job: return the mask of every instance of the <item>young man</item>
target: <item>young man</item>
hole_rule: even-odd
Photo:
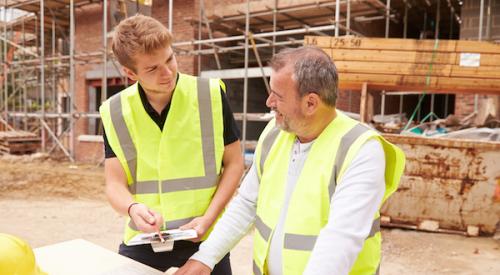
[[[123,242],[120,246],[119,253],[155,268],[164,271],[173,266],[181,266],[198,249],[199,241],[207,237],[212,226],[236,189],[243,172],[243,161],[236,124],[224,92],[225,87],[221,81],[213,79],[203,79],[177,72],[177,62],[171,46],[172,37],[165,27],[155,19],[137,14],[123,21],[116,27],[111,48],[127,76],[137,82],[104,102],[100,109],[105,131],[105,166],[106,194],[111,205],[118,213],[128,216]],[[157,232],[163,229],[195,229],[199,236],[194,242],[176,241],[172,252],[154,253],[150,245],[128,246],[127,242],[141,232]],[[214,269],[214,274],[231,274],[228,253]]]
[[[376,132],[336,110],[335,105],[337,96],[338,78],[335,66],[328,55],[315,46],[283,50],[271,59],[272,70],[270,83],[271,91],[266,103],[275,113],[275,117],[268,125],[262,134],[257,146],[253,165],[243,182],[238,194],[226,211],[207,241],[202,244],[199,251],[175,274],[209,274],[213,267],[245,234],[255,224],[253,267],[253,274],[287,275],[294,274],[320,275],[325,274],[378,274],[381,250],[380,217],[379,210],[383,201],[395,191],[404,167],[404,155],[400,149],[388,142]]]

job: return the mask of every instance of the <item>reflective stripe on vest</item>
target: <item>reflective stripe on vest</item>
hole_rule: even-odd
[[[317,237],[316,235],[305,235],[285,233],[284,240],[284,248],[289,249],[312,251],[316,241]],[[269,241],[272,229],[265,224],[259,216],[256,217],[255,225],[256,229],[264,240]],[[366,239],[373,237],[376,233],[380,232],[380,216],[373,221],[372,226],[368,235]]]
[[[280,129],[276,126],[272,129],[271,129],[267,136],[265,138],[262,144],[261,154],[260,161],[259,166],[260,164],[260,174],[262,174],[265,161],[271,149],[271,148],[275,141],[280,131]]]
[[[255,262],[256,261],[252,261],[253,273],[255,275],[262,275],[262,273],[259,268]]]
[[[198,90],[197,94],[198,98],[202,141],[202,147],[205,172],[205,176],[161,181],[161,191],[162,193],[209,188],[215,186],[217,182],[215,150],[213,128],[212,105],[210,97],[209,79],[197,78]],[[137,181],[137,151],[125,122],[122,112],[122,106],[121,99],[118,95],[110,100],[110,111],[111,119],[124,154],[130,171],[133,182],[129,186],[129,190],[133,195],[140,194],[152,194],[160,192],[159,188],[158,181]]]

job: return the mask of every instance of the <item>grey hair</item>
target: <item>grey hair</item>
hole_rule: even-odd
[[[299,96],[302,97],[311,92],[316,93],[325,104],[334,107],[336,103],[338,87],[338,76],[336,67],[330,57],[320,48],[313,46],[305,46],[297,48],[287,48],[274,55],[270,62],[270,66],[274,71],[278,71],[289,65],[293,65],[294,71],[294,79],[296,79]]]

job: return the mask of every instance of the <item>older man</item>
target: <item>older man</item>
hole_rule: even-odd
[[[216,263],[241,239],[255,223],[256,230],[254,237],[253,274],[378,274],[381,255],[380,212],[381,203],[395,191],[404,168],[404,155],[400,149],[388,142],[376,132],[336,110],[338,78],[334,63],[321,49],[314,47],[303,47],[295,49],[285,49],[271,59],[271,92],[266,103],[275,113],[275,117],[266,127],[259,140],[253,164],[236,197],[206,242],[201,245],[199,251],[175,274],[208,274]]]

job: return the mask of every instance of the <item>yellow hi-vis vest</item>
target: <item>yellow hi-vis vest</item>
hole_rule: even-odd
[[[325,129],[313,143],[291,196],[285,220],[282,256],[282,269],[284,275],[303,274],[320,231],[328,222],[331,201],[337,183],[340,182],[344,173],[364,143],[372,138],[380,141],[384,149],[386,162],[385,179],[386,187],[383,202],[396,190],[404,169],[405,155],[399,148],[388,142],[373,130],[337,111],[337,116]],[[267,260],[270,240],[276,227],[283,204],[289,163],[292,147],[296,139],[296,135],[277,129],[274,119],[266,127],[259,140],[256,150],[255,161],[260,182],[257,204],[256,232],[254,237],[253,266],[253,274],[267,274]],[[380,214],[376,213],[370,233],[349,274],[377,274],[380,262],[381,250]]]
[[[224,147],[222,102],[220,88],[223,83],[216,79],[206,79],[180,74],[177,84],[172,96],[169,112],[162,132],[144,109],[136,83],[105,101],[99,109],[108,141],[126,173],[129,189],[135,201],[146,204],[149,208],[161,214],[166,221],[164,229],[175,229],[196,217],[204,215],[215,192],[218,183]],[[124,240],[125,244],[138,233],[136,225],[128,218],[125,227]]]

